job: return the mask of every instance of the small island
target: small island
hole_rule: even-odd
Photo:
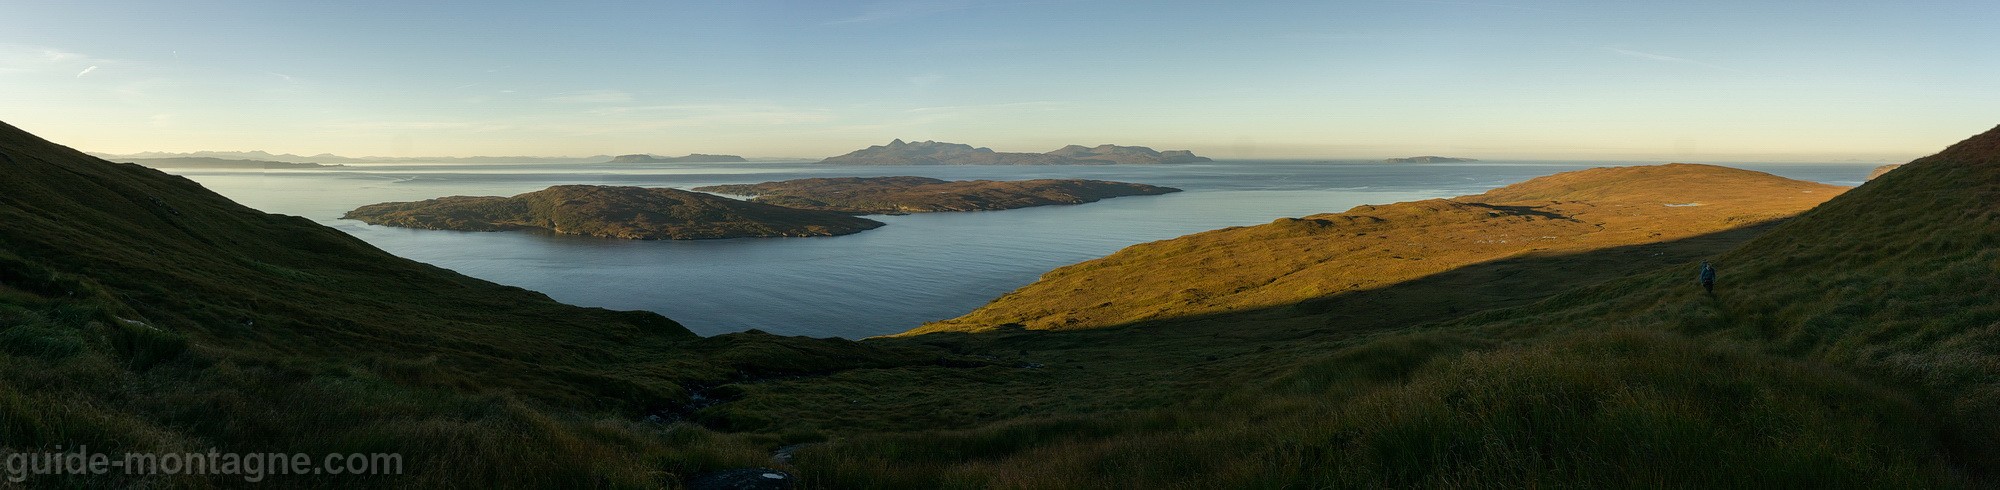
[[[646,154],[629,154],[614,157],[606,163],[701,163],[747,162],[742,156],[732,155],[690,154],[682,157],[669,157]]]
[[[363,206],[345,214],[342,219],[356,219],[370,224],[425,229],[468,231],[541,230],[562,234],[646,240],[669,239],[710,239],[752,237],[792,237],[844,235],[880,227],[883,223],[837,212],[789,208],[674,189],[615,186],[561,185],[510,197],[486,196],[453,196],[414,202],[391,202]]]
[[[822,164],[871,165],[1090,165],[1191,163],[1213,161],[1186,150],[1157,151],[1143,146],[1100,145],[1095,147],[1071,145],[1045,153],[997,152],[991,149],[963,144],[931,141],[909,143],[896,139],[886,145],[878,145],[821,160]]]
[[[1181,189],[1141,184],[1081,179],[1049,179],[1014,181],[995,181],[983,180],[953,181],[911,176],[886,177],[812,178],[750,184],[697,187],[693,190],[754,197],[753,202],[796,208],[863,214],[888,214],[998,210],[1050,205],[1080,204],[1116,197],[1173,193]]]
[[[1387,163],[1452,163],[1475,162],[1480,161],[1472,158],[1466,158],[1435,156],[1428,156],[1422,156],[1395,158],[1391,158],[1382,160]]]

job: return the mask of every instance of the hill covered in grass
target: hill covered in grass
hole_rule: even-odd
[[[0,330],[0,451],[81,444],[118,451],[399,452],[413,468],[403,477],[281,478],[289,486],[676,486],[711,470],[768,466],[796,473],[809,488],[1191,488],[1525,486],[1606,487],[1991,487],[2000,464],[1998,418],[2000,234],[2000,130],[1984,134],[1827,200],[1824,189],[1760,175],[1686,166],[1623,169],[1620,180],[1580,173],[1541,179],[1471,197],[1384,206],[1211,234],[1299,227],[1300,239],[1245,268],[1361,237],[1322,230],[1358,226],[1408,242],[1454,230],[1531,233],[1554,226],[1598,245],[1507,253],[1403,280],[1252,306],[1193,311],[1086,329],[945,331],[855,342],[737,334],[698,339],[658,315],[573,307],[392,256],[306,220],[251,211],[170,174],[92,159],[0,125]],[[106,476],[36,483],[108,486],[212,486],[235,479]],[[1714,296],[1693,285],[1694,265],[1706,258],[1723,271]],[[1218,271],[1199,259],[1155,263],[1161,276]],[[1113,283],[1073,293],[1112,299],[1124,293]],[[1758,189],[1795,191],[1793,199],[1756,199]],[[1288,275],[1337,274],[1339,269],[1301,268]],[[1661,232],[1676,223],[1713,231]],[[1399,221],[1433,233],[1394,232]]]
[[[1384,486],[1778,486],[1987,487],[2000,467],[2000,428],[1995,427],[2000,310],[1991,300],[2000,284],[2000,207],[2000,128],[1909,164],[1792,218],[1696,236],[1612,248],[1525,255],[1468,265],[1422,278],[1271,307],[1157,318],[1107,328],[1043,331],[1004,328],[983,333],[942,332],[881,341],[993,353],[1038,369],[976,380],[921,368],[842,373],[818,384],[788,383],[754,387],[740,404],[715,409],[755,417],[786,400],[824,400],[826,381],[866,382],[872,390],[851,400],[923,419],[798,417],[790,424],[874,425],[870,432],[836,435],[828,445],[799,452],[799,468],[832,485],[1306,487]],[[1566,178],[1494,191],[1494,197],[1543,200],[1553,193],[1594,193],[1583,178]],[[1485,289],[1491,295],[1463,296],[1451,309],[1383,307],[1383,302],[1466,289]],[[1711,296],[1693,284],[1695,264],[1706,258],[1722,269],[1721,284]],[[1074,294],[1117,296],[1112,287]],[[1603,188],[1610,198],[1639,188]],[[1202,266],[1193,260],[1161,268]]]
[[[1050,205],[1089,203],[1108,198],[1178,192],[1175,188],[1120,182],[1074,179],[1043,179],[1019,181],[992,181],[986,180],[952,181],[922,177],[901,176],[893,177],[809,178],[751,184],[697,187],[693,190],[726,194],[756,196],[751,201],[787,207],[867,214],[999,210]]]
[[[1129,247],[1109,256],[1053,270],[1036,282],[1008,294],[965,316],[928,325],[911,333],[990,330],[1014,323],[1032,329],[1099,328],[1146,320],[1294,304],[1331,295],[1375,289],[1480,263],[1532,254],[1559,254],[1688,238],[1781,218],[1805,210],[1843,191],[1840,187],[1787,179],[1763,173],[1708,165],[1673,164],[1658,166],[1596,168],[1542,177],[1472,196],[1357,207],[1346,212],[1280,219],[1266,225],[1230,228]],[[1445,296],[1425,307],[1453,308],[1459,297]],[[1566,270],[1522,271],[1560,279]]]
[[[267,214],[236,204],[186,179],[136,165],[105,162],[0,123],[0,270],[0,453],[51,451],[58,445],[107,452],[205,452],[396,453],[404,456],[405,472],[397,477],[273,477],[265,482],[312,487],[511,485],[669,486],[707,470],[768,464],[766,449],[778,436],[730,435],[674,420],[695,417],[705,389],[738,380],[943,361],[929,351],[749,333],[700,338],[660,315],[568,306],[531,291],[499,285],[387,254],[357,239],[299,217]],[[206,486],[241,481],[235,477],[113,475],[32,480],[34,484],[96,486]]]
[[[714,239],[721,238],[831,236],[856,233],[884,225],[880,222],[827,211],[799,209],[736,200],[676,189],[615,186],[561,185],[510,197],[486,196],[453,196],[414,202],[379,203],[356,208],[342,217],[372,224],[427,229],[467,231],[494,231],[536,229],[562,234],[634,239]]]

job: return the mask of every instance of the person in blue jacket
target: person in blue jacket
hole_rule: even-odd
[[[1712,295],[1716,276],[1716,271],[1709,262],[1705,261],[1701,265],[1699,276],[1699,281],[1701,285],[1707,293]]]

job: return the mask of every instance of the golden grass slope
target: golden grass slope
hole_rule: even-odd
[[[945,331],[985,331],[1016,323],[1031,329],[1078,329],[1107,327],[1142,321],[1282,305],[1403,282],[1471,264],[1524,255],[1574,252],[1692,237],[1794,215],[1845,191],[1842,187],[1788,179],[1759,172],[1708,165],[1669,164],[1656,166],[1595,168],[1538,178],[1471,196],[1359,207],[1340,213],[1281,219],[1265,225],[1228,228],[1129,247],[1110,256],[1054,270],[1037,281],[964,316],[914,329],[905,335]]]

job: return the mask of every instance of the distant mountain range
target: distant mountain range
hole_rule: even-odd
[[[756,196],[750,201],[794,208],[869,214],[889,214],[997,210],[1050,205],[1079,204],[1117,197],[1173,193],[1181,189],[1132,183],[1077,179],[1045,179],[1014,181],[968,180],[954,181],[912,176],[811,178],[751,184],[697,187],[692,190],[737,195]]]
[[[1417,156],[1413,157],[1391,158],[1383,160],[1387,163],[1447,163],[1476,162],[1480,160],[1469,158],[1449,157],[1437,156]]]
[[[1186,150],[1157,151],[1143,146],[1100,145],[1093,147],[1071,145],[1044,153],[997,152],[988,148],[952,143],[929,141],[910,143],[897,139],[886,145],[873,146],[838,156],[823,159],[818,163],[862,165],[1082,165],[1191,163],[1213,161]],[[135,162],[150,166],[242,168],[274,164],[309,164],[330,165],[364,163],[647,163],[748,162],[743,156],[695,153],[680,157],[659,156],[650,154],[598,155],[579,157],[489,156],[455,157],[349,157],[325,153],[308,156],[269,153],[264,151],[200,151],[183,153],[147,152],[124,154],[87,152],[93,156],[113,161]],[[261,163],[233,163],[224,161],[265,162]]]
[[[701,162],[747,162],[745,158],[735,155],[722,155],[700,154],[696,153],[680,157],[666,157],[647,154],[636,154],[620,155],[612,158],[608,163],[678,163]]]
[[[231,159],[208,157],[168,157],[166,158],[106,158],[112,161],[136,164],[147,167],[161,169],[283,169],[344,167],[340,164],[300,163],[279,161]]]
[[[598,155],[583,157],[480,156],[466,157],[349,157],[323,153],[310,156],[303,156],[291,154],[273,154],[262,151],[200,151],[183,153],[159,152],[146,152],[127,154],[115,154],[95,152],[85,152],[89,155],[113,161],[127,161],[139,159],[206,158],[237,160],[267,161],[289,163],[339,164],[358,163],[421,162],[432,163],[601,163],[613,157],[609,155]]]
[[[1080,165],[1188,163],[1213,161],[1184,150],[1160,151],[1140,146],[1101,145],[1096,147],[1071,145],[1045,153],[996,152],[989,148],[953,143],[930,141],[910,143],[897,139],[886,145],[879,145],[820,160],[824,164],[871,165]]]

